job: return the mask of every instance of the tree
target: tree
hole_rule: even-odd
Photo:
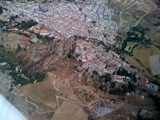
[[[17,47],[16,52],[17,53],[22,49],[20,45],[18,43]]]
[[[21,21],[23,22],[16,24],[18,25],[14,26],[21,30],[26,30],[39,23],[36,23],[38,22],[31,20],[27,20],[29,21]]]
[[[125,85],[122,85],[123,92],[126,93],[129,91],[128,86],[124,84]]]
[[[122,45],[122,50],[124,50],[126,48],[127,44],[127,40],[124,40],[123,44]]]
[[[95,70],[91,72],[93,73],[91,74],[99,75],[99,73]]]
[[[123,41],[121,40],[123,39],[119,36],[116,36],[116,40],[119,42]]]
[[[121,69],[118,69],[117,74],[118,75],[130,77],[131,76],[128,72],[128,71],[123,68],[119,68]]]
[[[0,5],[0,14],[4,13],[3,12],[3,9]]]
[[[11,75],[14,80],[13,83],[15,85],[22,84],[20,85],[25,85],[29,83],[30,81],[23,78],[16,72],[10,72],[9,74]]]
[[[14,19],[18,18],[18,15],[14,15],[16,16],[10,16],[10,21],[14,20]]]
[[[119,95],[123,95],[123,90],[120,88],[115,88],[111,90],[110,89],[109,94]]]
[[[91,23],[95,26],[96,25],[96,21],[91,21]]]
[[[94,119],[90,116],[88,116],[88,120],[96,120]]]
[[[33,78],[34,77],[33,79],[37,80],[37,82],[42,82],[45,78],[46,74],[43,72],[39,72],[35,74],[34,74]]]
[[[101,78],[105,78],[105,82],[111,81],[112,78],[110,73],[106,73],[106,74],[101,76]]]
[[[71,59],[75,59],[75,58],[70,52],[67,54],[67,58]]]
[[[6,22],[0,19],[0,28],[2,28],[4,26]]]
[[[136,88],[130,83],[132,82],[128,82],[128,92],[135,92],[136,90]]]
[[[112,89],[115,88],[115,82],[111,82],[110,85],[110,86]]]
[[[136,73],[132,73],[131,76],[132,80],[135,82],[137,82]]]

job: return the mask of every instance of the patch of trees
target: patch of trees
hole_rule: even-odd
[[[116,36],[116,40],[119,42],[123,41],[121,40],[123,39],[119,36]]]
[[[65,1],[71,2],[75,2],[75,0],[67,0]]]
[[[93,25],[94,27],[96,25],[96,21],[91,21],[91,22]],[[104,35],[104,37],[105,37],[105,36]]]
[[[126,70],[123,68],[119,68],[117,72],[117,75],[125,76],[130,77],[130,75],[127,70]]]
[[[39,34],[40,33],[35,33],[31,31],[31,33],[34,33],[35,34],[37,39],[43,39],[41,40],[49,42],[51,41],[56,38],[53,36],[46,36],[48,35],[44,36]]]
[[[160,19],[160,17],[156,17],[159,19]]]
[[[23,75],[25,75],[30,79],[26,79],[21,76],[22,75],[17,72],[13,71],[11,72],[10,73],[10,74],[14,80],[13,83],[15,85],[22,84],[20,85],[25,85],[31,83],[33,83],[36,79],[37,82],[41,82],[45,79],[46,73],[44,72],[40,72],[28,75],[30,73],[24,73],[27,71],[23,72],[25,71],[21,72],[25,74]]]
[[[88,116],[88,120],[96,120],[90,116]]]
[[[47,118],[50,119],[52,119],[52,117],[54,113],[55,112],[48,112],[47,114]]]
[[[17,47],[16,52],[17,53],[22,49],[20,45],[18,43]]]
[[[160,49],[160,46],[155,44],[154,46],[155,46]]]
[[[10,21],[14,20],[14,19],[18,18],[18,15],[14,15],[16,16],[10,16]]]
[[[0,14],[4,13],[3,12],[3,9],[0,5]]]
[[[119,68],[117,72],[117,75],[125,76],[129,77],[134,81],[136,82],[136,74],[134,73],[128,73],[128,71],[123,68]]]
[[[108,51],[110,48],[109,49],[103,41],[101,41],[98,43],[98,47],[100,45],[104,46],[104,47],[106,51],[107,53]]]
[[[49,42],[50,41],[54,39],[55,37],[54,36],[50,37],[48,36],[44,36],[44,39]]]
[[[160,26],[160,22],[156,23],[155,22],[154,26]]]
[[[115,88],[115,83],[113,82],[110,83],[112,89],[109,91],[109,94],[119,95],[123,96],[126,95],[127,92],[129,92],[129,87],[126,85],[125,84],[121,86],[123,87],[119,88]]]
[[[95,69],[94,71],[93,69],[92,74],[96,75],[100,75],[99,74]]]
[[[38,81],[36,82],[41,82],[45,79],[46,73],[44,72],[40,72],[33,74],[32,80],[33,79]]]
[[[13,83],[15,85],[22,84],[20,85],[25,85],[29,83],[30,83],[30,81],[23,78],[16,72],[10,72],[10,74],[14,80]]]
[[[111,82],[110,84],[110,88],[111,88],[109,92],[109,94],[119,95],[123,96],[127,94],[126,93],[136,92],[135,91],[136,89],[134,85],[131,84],[131,82],[128,82],[128,86],[127,84],[123,84],[121,87],[117,88],[116,87],[116,82]]]
[[[40,72],[32,74],[29,74],[27,71],[27,70],[22,71],[23,74],[29,78],[29,80],[26,79],[22,77],[19,73],[15,71],[15,68],[18,64],[18,60],[12,56],[15,54],[6,54],[5,50],[4,52],[1,53],[0,51],[0,58],[1,56],[0,62],[6,62],[8,63],[10,67],[9,67],[6,69],[4,70],[11,70],[11,72],[9,73],[12,77],[14,79],[13,84],[15,85],[22,84],[20,85],[25,85],[29,83],[33,83],[36,79],[37,81],[38,82],[42,82],[44,79],[46,75],[46,73],[44,72]]]
[[[140,42],[144,40],[145,38],[145,32],[150,30],[148,27],[144,28],[141,26],[139,25],[135,27],[131,27],[130,31],[127,33],[127,40],[130,41],[135,41]],[[136,33],[137,31],[140,35],[140,36]]]
[[[12,53],[7,53],[9,52],[4,49],[4,48],[0,48],[0,62],[7,62],[9,64],[10,68],[8,69],[13,70],[15,69],[15,64],[17,63],[17,59],[16,59],[14,54]]]
[[[160,82],[156,80],[152,81],[149,81],[152,83],[158,86],[159,88],[160,86]]]
[[[30,82],[35,82],[33,81],[37,80],[37,82],[41,82],[45,79],[46,73],[45,71],[43,72],[31,73],[27,70],[29,69],[23,69],[22,73],[32,81]]]
[[[2,29],[2,32],[7,33],[9,33],[9,30],[7,29]]]
[[[2,28],[6,23],[7,22],[0,19],[0,28]]]
[[[41,82],[45,79],[46,73],[47,72],[44,72],[30,73],[26,70],[23,70],[22,72],[25,76],[29,78],[29,80],[22,77],[21,74],[15,71],[15,67],[19,64],[20,64],[20,60],[15,57],[15,53],[13,51],[13,53],[6,51],[3,47],[2,45],[0,48],[0,63],[3,62],[7,62],[9,64],[9,68],[8,66],[7,69],[4,70],[10,70],[11,72],[9,73],[12,77],[14,79],[13,84],[15,85],[22,84],[20,85],[25,85],[29,83],[33,83],[36,79],[38,81],[36,82]],[[20,45],[18,45],[17,49],[19,49],[18,52],[21,48]]]
[[[124,50],[126,48],[127,44],[127,40],[123,40],[125,41],[122,43],[122,50]]]
[[[88,30],[88,34],[92,33],[90,32],[92,31],[88,29],[87,32]]]
[[[103,75],[99,75],[99,73],[95,70],[93,70],[92,73],[91,77],[93,82],[93,85],[96,90],[101,90],[102,92],[106,92],[107,90],[107,83],[111,81],[112,77],[110,73],[107,73]]]
[[[110,85],[110,86],[112,89],[115,88],[116,84],[115,82],[111,82]]]
[[[136,87],[132,84],[130,83],[132,82],[128,82],[128,91],[129,93],[134,92],[136,91]]]
[[[105,43],[102,41],[101,40],[98,44],[98,46],[101,45],[105,47],[107,47]]]
[[[75,58],[72,53],[69,52],[67,55],[67,58],[71,59],[75,59]]]
[[[107,92],[107,83],[111,81],[112,78],[110,73],[106,73],[106,74],[100,76],[98,72],[95,70],[93,71],[92,72],[92,79],[94,82],[94,87],[98,90],[102,91],[103,92]]]
[[[130,41],[135,41],[140,40],[142,39],[138,37],[138,33],[137,35],[134,31],[130,31],[128,32],[127,33],[127,40]]]
[[[114,88],[116,89],[111,89],[109,92],[109,94],[118,95],[124,95],[123,90],[120,88]]]
[[[159,111],[160,113],[160,97],[153,95],[149,95],[149,97],[153,100],[155,108],[155,110]],[[159,91],[160,93],[160,88]]]
[[[21,30],[26,30],[39,23],[36,23],[38,22],[31,20],[27,20],[29,21],[21,21],[23,22],[16,24],[18,25],[14,26]]]
[[[151,41],[145,38],[145,31],[149,31],[150,29],[148,27],[144,28],[141,26],[139,25],[135,27],[131,27],[131,29],[127,32],[127,36],[125,40],[123,41],[122,46],[122,50],[124,50],[126,48],[127,44],[127,42],[138,42],[145,43],[149,41]]]
[[[109,80],[110,82],[112,78],[110,73],[106,73],[106,74],[101,76],[101,80],[103,77],[105,79],[105,83],[109,82]]]

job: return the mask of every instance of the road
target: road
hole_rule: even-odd
[[[123,22],[122,17],[122,13],[127,9],[132,7],[137,4],[137,0],[131,5],[130,6],[131,2],[126,5],[128,7],[124,8],[121,12],[120,10],[120,27],[122,27]]]
[[[154,7],[153,9],[146,13],[136,22],[134,26],[137,26],[145,16],[146,16],[156,9],[158,7]]]

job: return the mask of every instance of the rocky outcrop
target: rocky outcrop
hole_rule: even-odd
[[[29,70],[31,72],[36,72],[46,70],[52,69],[57,63],[58,61],[67,59],[67,55],[69,54],[73,54],[75,50],[76,46],[76,41],[75,43],[74,39],[66,40],[59,40],[53,39],[55,40],[49,41],[43,40],[42,43],[32,43],[28,51],[28,56],[23,56],[23,58],[22,59],[21,57],[22,63],[26,63],[28,64],[24,64],[24,68]],[[22,53],[21,56],[22,57]]]

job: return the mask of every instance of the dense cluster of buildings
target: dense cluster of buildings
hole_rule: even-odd
[[[119,55],[114,52],[110,50],[107,53],[106,51],[102,45],[99,45],[97,46],[90,42],[84,41],[77,41],[77,45],[75,53],[79,56],[77,57],[78,61],[82,61],[83,68],[88,69],[86,68],[90,68],[88,70],[91,72],[95,70],[101,75],[105,73],[109,73],[112,74],[120,67],[122,67],[130,72],[134,70],[135,69],[130,68],[130,65],[128,64],[120,58],[120,55]]]
[[[92,72],[96,70],[100,76],[106,74],[104,73],[108,73],[112,75],[112,82],[116,82],[116,86],[122,86],[123,84],[127,84],[127,86],[130,81],[133,86],[139,86],[140,89],[144,89],[151,93],[152,94],[157,94],[159,88],[158,85],[154,84],[155,83],[150,82],[150,79],[146,78],[142,73],[138,72],[138,70],[131,68],[129,64],[122,60],[118,54],[111,50],[110,49],[107,53],[106,51],[102,45],[97,45],[97,43],[93,44],[94,43],[83,40],[78,40],[76,45],[75,56],[79,62],[80,61],[82,64],[82,68],[84,69],[88,69],[88,72],[92,73]],[[135,74],[135,80],[133,80],[130,77],[117,74],[117,72],[119,68],[121,68],[125,69],[129,73]]]
[[[3,15],[9,16],[13,15],[17,15],[20,16],[14,20],[18,22],[25,21],[31,19],[36,20],[39,24],[35,27],[38,27],[43,26],[49,30],[50,34],[54,35],[55,37],[60,35],[66,38],[68,38],[72,36],[77,35],[85,36],[89,38],[94,38],[102,41],[106,43],[108,43],[107,42],[112,44],[114,43],[114,39],[116,34],[117,26],[116,22],[111,19],[114,12],[112,9],[107,8],[104,4],[100,4],[99,2],[95,1],[94,1],[87,5],[85,4],[78,4],[67,2],[58,2],[42,4],[34,3],[35,2],[27,3],[13,3],[7,2],[6,8],[9,10],[5,11]]]

